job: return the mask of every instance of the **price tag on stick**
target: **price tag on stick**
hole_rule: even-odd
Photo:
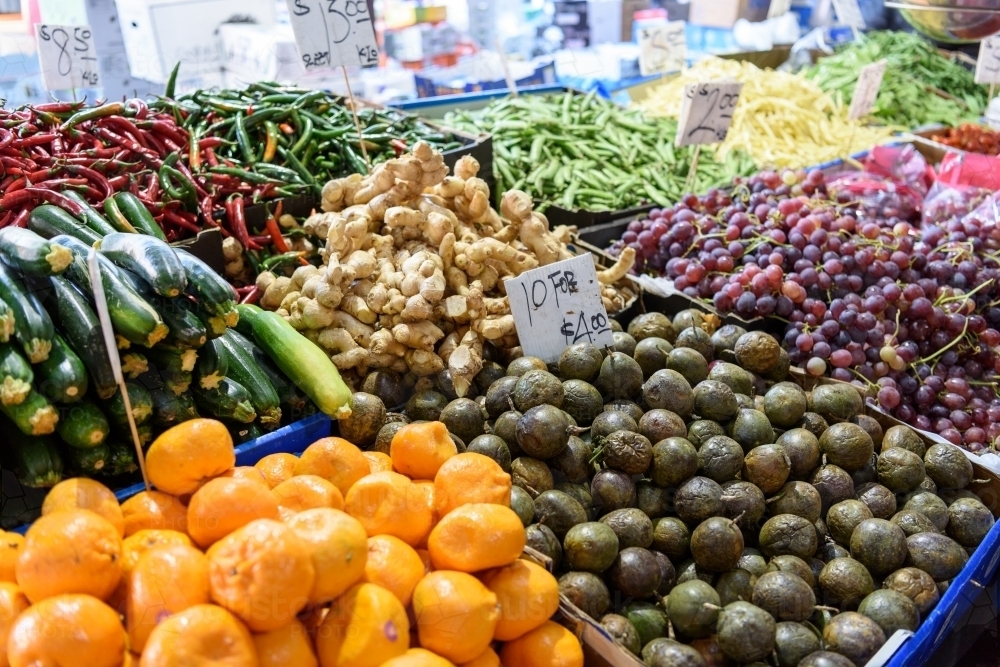
[[[834,9],[839,22],[856,30],[862,30],[866,28],[866,23],[859,5],[858,0],[833,0]]]
[[[994,36],[985,39],[982,41],[975,71],[975,82],[979,84],[995,84],[1000,83],[1000,36]]]
[[[686,52],[685,21],[676,21],[665,24],[639,29],[639,43],[640,51],[639,62],[641,76],[649,76],[680,70],[684,67]]]
[[[614,344],[608,316],[602,301],[594,261],[590,255],[565,260],[525,272],[515,278],[506,279],[505,285],[519,338],[524,354],[538,357],[547,362],[555,362],[566,347],[576,343],[592,343],[602,348]]]
[[[319,69],[328,69],[343,66],[373,66],[378,64],[379,54],[373,23],[366,0],[287,0],[290,20],[304,69],[308,72]]]
[[[866,66],[860,71],[848,114],[849,119],[856,120],[869,115],[874,107],[886,69],[887,61],[883,60]]]
[[[726,83],[706,83],[692,84],[685,86],[676,142],[677,146],[718,143],[724,141],[728,133],[743,84],[734,82]]]
[[[94,88],[102,85],[98,70],[97,54],[92,32],[89,26],[38,24],[36,28],[36,37],[41,71],[45,87],[49,90],[72,90],[80,88]]]

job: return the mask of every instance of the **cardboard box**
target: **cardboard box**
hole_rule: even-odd
[[[223,25],[231,23],[247,23],[268,28],[275,26],[275,3],[271,0],[115,0],[131,75],[158,83],[165,83],[176,63],[181,62],[179,77],[185,79],[221,75],[224,57],[219,31]]]
[[[738,19],[742,18],[753,22],[766,20],[771,0],[691,0],[688,19],[689,23],[702,26],[726,29],[731,29]]]

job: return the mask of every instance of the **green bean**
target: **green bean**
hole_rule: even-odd
[[[650,202],[662,205],[683,190],[685,175],[692,161],[694,147],[673,148],[677,125],[675,120],[646,118],[637,112],[624,110],[592,94],[565,93],[555,95],[506,98],[477,111],[456,111],[446,117],[446,125],[474,133],[491,132],[494,140],[494,170],[499,192],[517,182],[540,203],[541,210],[551,205],[578,207],[589,210],[616,210]],[[726,184],[736,175],[752,173],[753,166],[744,158],[719,163],[705,151],[698,160],[699,182],[709,186]]]

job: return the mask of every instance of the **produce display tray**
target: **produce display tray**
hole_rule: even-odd
[[[330,435],[332,431],[332,420],[324,414],[316,414],[279,429],[236,447],[236,466],[253,465],[266,455],[278,452],[299,452],[316,440]],[[23,488],[18,482],[12,470],[0,471],[2,478],[2,513],[4,529],[22,533],[28,528],[27,522],[36,518],[48,489]],[[114,491],[120,503],[143,491],[144,485],[139,483]]]

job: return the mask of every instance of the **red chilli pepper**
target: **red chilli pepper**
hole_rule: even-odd
[[[10,184],[5,190],[6,193],[11,193],[25,188],[28,184],[26,177],[21,177]]]
[[[115,191],[124,190],[131,180],[131,176],[127,174],[123,174],[118,176],[108,179],[109,186]]]
[[[279,252],[284,253],[289,252],[289,248],[285,240],[282,235],[277,219],[281,214],[282,206],[282,202],[279,201],[273,214],[266,217],[265,224],[266,229],[270,237],[273,241],[275,247]]]
[[[30,209],[24,208],[16,216],[11,224],[11,226],[15,227],[26,228],[28,220],[30,213]]]
[[[163,219],[168,222],[182,228],[193,232],[197,234],[201,230],[196,224],[189,221],[177,213],[168,209],[163,211]]]
[[[8,129],[0,128],[0,149],[6,148],[8,146],[14,141],[14,133]]]
[[[84,102],[53,102],[35,105],[31,108],[38,111],[50,113],[70,113],[82,108]]]
[[[230,224],[234,235],[244,248],[250,250],[260,249],[260,246],[252,242],[246,225],[245,212],[245,204],[242,196],[236,195],[226,200],[226,209]]]
[[[20,148],[36,146],[40,146],[51,143],[55,139],[59,137],[59,135],[55,133],[45,133],[43,134],[36,134],[14,141],[11,145],[16,148]]]
[[[86,210],[75,201],[56,191],[35,187],[22,189],[12,193],[8,192],[0,200],[0,211],[10,209],[36,199],[40,199],[60,207],[75,216],[83,216]]]
[[[147,135],[143,132],[127,119],[121,116],[109,116],[98,121],[99,125],[112,127],[123,134],[128,136],[145,148],[149,148],[147,141]]]
[[[262,292],[255,284],[246,294],[241,297],[240,304],[256,304],[262,296]]]

